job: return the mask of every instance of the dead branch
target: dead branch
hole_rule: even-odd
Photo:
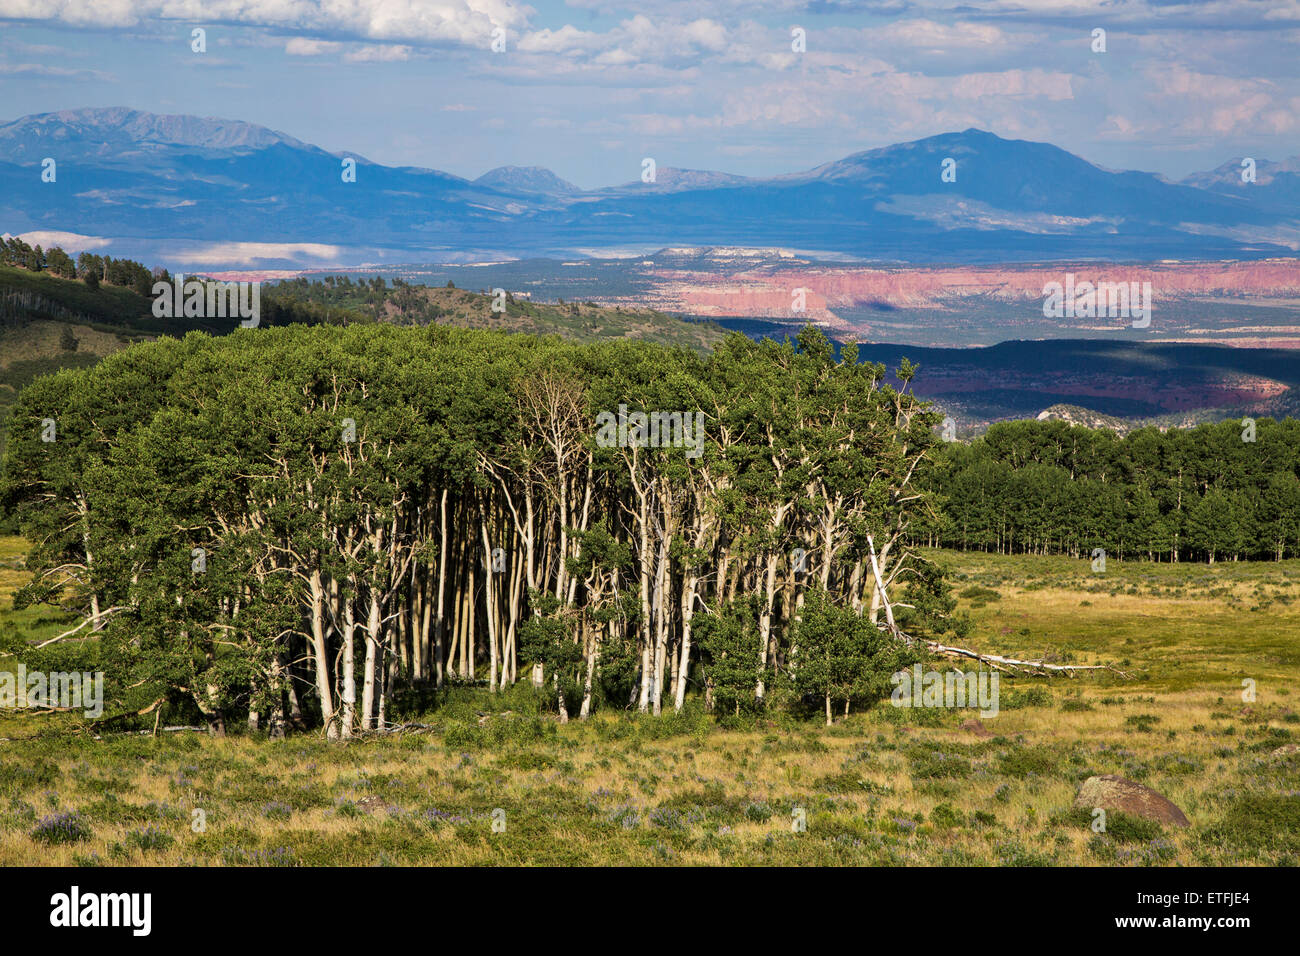
[[[96,628],[112,614],[127,609],[127,606],[113,606],[101,612],[97,615],[92,615],[88,617],[75,627],[55,637],[46,640],[35,645],[36,650],[49,645],[68,638],[75,634],[83,628],[90,624],[95,624]]]
[[[134,713],[129,711],[109,717],[105,717],[90,722],[89,727],[112,722],[128,717],[135,716],[142,716],[153,712],[161,706],[165,701],[166,697],[160,697],[152,703]]]
[[[1061,672],[1070,677],[1077,671],[1108,670],[1128,679],[1130,675],[1110,665],[1072,665],[1052,664],[1041,660],[1025,660],[974,651],[969,649],[945,645],[937,641],[927,640],[923,642],[930,652],[939,655],[972,659],[999,671],[1025,671],[1050,675]],[[885,623],[876,625],[909,647],[917,646],[918,640],[902,631],[895,622],[891,603],[880,572],[872,535],[867,535],[871,568],[886,618]]]
[[[927,648],[933,653],[949,656],[969,658],[989,665],[995,669],[1001,670],[1005,667],[1012,670],[1019,669],[1051,673],[1064,673],[1069,677],[1076,671],[1107,670],[1126,678],[1132,676],[1110,665],[1065,665],[1048,663],[1042,660],[1024,660],[977,652],[968,649],[944,645],[937,641],[925,641]]]

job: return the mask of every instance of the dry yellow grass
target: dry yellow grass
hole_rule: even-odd
[[[939,865],[949,864],[1274,865],[1300,862],[1300,756],[1273,752],[1294,739],[1300,647],[1294,564],[1241,566],[1224,571],[1128,564],[1098,581],[1087,576],[1085,564],[948,554],[959,589],[974,581],[999,595],[972,610],[978,626],[970,642],[988,650],[1118,662],[1132,677],[1003,678],[999,716],[984,719],[990,738],[960,727],[972,712],[896,710],[886,702],[827,727],[778,713],[742,729],[725,729],[697,710],[656,720],[609,712],[560,727],[522,687],[501,702],[471,688],[454,691],[442,706],[419,718],[433,729],[333,745],[307,734],[280,741],[178,734],[97,739],[73,731],[75,719],[0,720],[0,736],[23,737],[0,746],[0,863],[276,865],[308,864]],[[1179,830],[1113,817],[1104,836],[1070,806],[1084,777],[1113,772],[1152,786],[1184,810],[1192,826]],[[75,811],[86,837],[71,843],[40,843],[42,820]],[[1243,702],[1241,680],[1255,680],[1257,699]],[[479,724],[476,711],[516,712]],[[194,810],[204,810],[202,833],[192,827]]]

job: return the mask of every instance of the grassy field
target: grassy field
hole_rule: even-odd
[[[1110,562],[1104,575],[1092,574],[1086,561],[944,553],[940,556],[977,625],[969,643],[984,650],[1063,661],[1114,663],[1131,676],[1002,679],[1000,714],[967,729],[972,711],[902,710],[885,703],[826,727],[783,715],[723,728],[696,706],[660,719],[607,712],[562,726],[544,712],[527,686],[497,699],[476,688],[451,688],[403,718],[416,725],[401,733],[333,745],[309,734],[278,741],[236,736],[216,740],[195,733],[92,735],[77,717],[0,716],[0,864],[395,865],[425,864],[1026,865],[1295,865],[1300,862],[1300,754],[1278,752],[1300,731],[1300,562],[1174,566]],[[1070,809],[1081,780],[1103,772],[1119,774],[1154,788],[1183,808],[1192,826],[1180,830],[1112,813],[1105,835],[1091,832],[1089,813]],[[0,539],[0,631],[32,637],[58,628],[59,616],[32,610],[14,615],[8,595],[22,582],[18,539]],[[1242,679],[1255,680],[1257,698],[1243,702]]]

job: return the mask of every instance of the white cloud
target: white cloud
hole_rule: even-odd
[[[67,68],[33,63],[14,63],[0,62],[0,75],[24,75],[66,79],[93,80],[97,82],[108,82],[116,79],[113,75],[96,70]]]
[[[0,47],[19,53],[27,55],[46,56],[68,56],[69,52],[60,47],[44,44],[32,44],[10,39],[0,43]]]
[[[1100,26],[1121,23],[1171,29],[1217,24],[1229,28],[1300,22],[1300,0],[1125,0],[1100,4],[1097,0],[885,0],[829,0],[823,6],[825,12],[871,16],[897,16],[901,15],[954,16],[1012,22],[1094,22]],[[656,0],[655,11],[674,16],[709,16],[730,21],[743,17],[786,17],[809,29],[817,20],[809,16],[807,0]],[[606,12],[610,6],[609,0],[564,0],[569,7]]]
[[[599,34],[579,30],[571,25],[566,25],[557,30],[547,28],[527,34],[518,42],[518,49],[523,52],[536,53],[554,53],[571,54],[591,51],[599,45]]]
[[[166,255],[189,263],[222,265],[237,264],[252,266],[261,261],[286,259],[295,260],[314,259],[328,261],[335,261],[341,258],[345,251],[343,247],[327,244],[299,243],[219,242],[166,251]]]
[[[350,51],[344,55],[344,60],[348,62],[398,62],[410,60],[411,48],[405,45],[366,45]]]
[[[368,62],[399,62],[409,60],[412,52],[411,47],[404,45],[374,44],[358,45],[350,45],[338,42],[300,37],[295,37],[288,40],[285,46],[286,55],[311,57],[337,54],[341,52],[343,61],[355,63]]]
[[[0,0],[0,19],[56,21],[72,25],[111,28],[133,27],[153,21],[181,21],[189,23],[234,24],[296,31],[310,36],[421,43],[448,42],[486,48],[495,26],[521,30],[535,10],[514,0]]]
[[[936,52],[958,49],[987,49],[1008,43],[1008,34],[994,25],[965,22],[947,24],[925,19],[913,19],[896,21],[863,33],[885,50],[901,46]]]
[[[730,44],[727,26],[712,19],[702,18],[688,21],[663,19],[653,20],[643,14],[638,14],[603,32],[583,31],[569,24],[554,30],[548,28],[527,33],[519,40],[518,51],[525,53],[551,53],[573,58],[589,57],[593,63],[610,66],[629,66],[637,64],[694,63],[702,57],[727,52]]]
[[[66,252],[73,253],[102,248],[111,245],[111,240],[102,238],[61,231],[31,231],[19,234],[18,238],[32,246],[39,245],[46,249],[56,245]]]
[[[961,99],[978,99],[986,97],[1040,97],[1056,101],[1073,99],[1072,76],[1067,73],[1047,71],[1037,69],[1027,70],[1014,69],[995,73],[975,73],[957,77],[951,85],[951,95]],[[924,86],[932,96],[937,89],[941,94],[948,83],[947,78],[925,78]]]
[[[317,56],[336,52],[344,47],[341,43],[301,37],[295,37],[288,40],[285,46],[285,53],[291,56]]]
[[[1293,131],[1297,127],[1296,113],[1300,98],[1285,93],[1269,80],[1226,76],[1167,65],[1145,71],[1146,98],[1151,105],[1153,114],[1161,119],[1159,126],[1167,133],[1224,136],[1278,135]]]

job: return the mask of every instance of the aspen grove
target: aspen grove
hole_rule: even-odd
[[[332,738],[391,727],[402,691],[470,681],[500,690],[524,679],[538,687],[562,721],[605,705],[657,714],[698,694],[712,708],[721,683],[743,682],[745,707],[762,707],[777,686],[797,687],[800,614],[807,598],[890,631],[895,610],[913,632],[941,634],[952,624],[941,576],[910,544],[909,527],[932,525],[936,512],[926,485],[940,417],[906,390],[913,369],[904,362],[893,388],[882,365],[860,362],[852,345],[837,357],[826,337],[811,328],[784,344],[732,335],[710,354],[617,340],[592,344],[446,327],[290,326],[140,343],[91,367],[44,376],[23,392],[14,411],[2,489],[33,549],[20,604],[46,602],[81,611],[81,623],[49,644],[96,649],[112,703],[129,714],[196,712],[218,734],[234,719],[279,736],[288,726],[319,726]],[[610,448],[597,441],[597,417],[620,408],[703,417],[703,450],[629,438]]]

